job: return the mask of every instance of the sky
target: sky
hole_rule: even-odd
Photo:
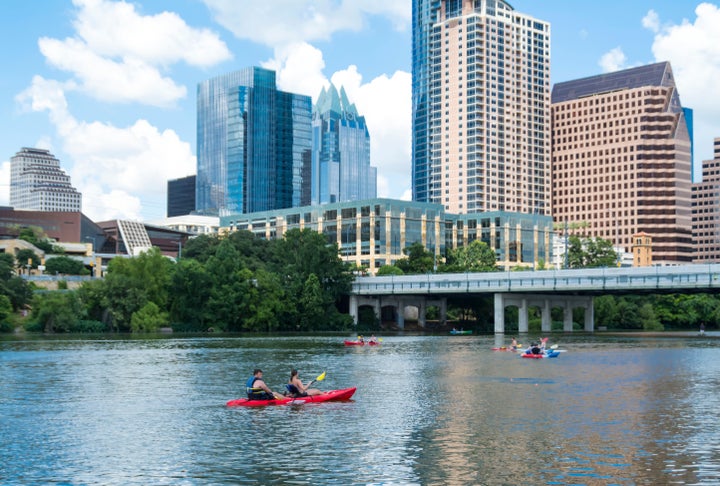
[[[378,197],[411,199],[411,0],[129,0],[4,0],[0,28],[0,205],[9,204],[9,159],[23,147],[50,149],[83,197],[83,213],[97,222],[116,218],[149,221],[165,218],[167,180],[196,174],[196,84],[218,75],[251,66],[275,69],[279,89],[316,97],[330,82],[343,87],[366,119],[371,137],[371,164],[378,168]],[[556,83],[661,61],[671,61],[682,104],[694,110],[695,178],[699,181],[701,161],[713,158],[713,139],[720,134],[720,1],[674,0],[607,0],[600,2],[510,0],[514,9],[551,23],[551,81]]]

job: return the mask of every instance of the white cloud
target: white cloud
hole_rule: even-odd
[[[642,20],[643,27],[647,29],[657,33],[660,29],[660,22],[659,15],[655,11],[651,9]]]
[[[378,196],[397,198],[402,196],[411,185],[411,74],[399,70],[391,76],[382,75],[365,84],[356,66],[352,65],[346,69],[332,74],[331,81],[339,88],[344,87],[351,102],[355,103],[360,114],[365,116],[371,139],[371,164],[378,168]],[[324,62],[321,51],[307,44],[303,43],[275,51],[277,58],[267,62],[263,66],[276,70],[276,78],[280,89],[291,92],[306,94],[316,99],[322,87],[328,86],[330,81],[323,75]]]
[[[157,106],[168,106],[187,95],[186,87],[177,85],[171,78],[162,75],[160,69],[181,61],[194,66],[206,67],[228,59],[232,57],[225,43],[214,33],[206,29],[195,29],[187,25],[177,14],[166,12],[150,16],[139,15],[132,4],[105,0],[73,0],[74,5],[79,8],[74,24],[77,36],[61,40],[44,37],[39,40],[39,48],[50,64],[57,68],[71,73],[77,81],[75,88],[99,100],[114,102],[137,102]]]
[[[612,72],[624,69],[627,59],[621,47],[617,47],[600,56],[601,58],[598,63],[603,72]]]
[[[196,161],[189,144],[180,140],[173,130],[160,131],[145,120],[139,120],[129,127],[116,127],[110,124],[95,122],[88,123],[76,120],[68,110],[62,83],[36,76],[31,86],[18,96],[18,101],[33,111],[47,111],[62,141],[62,151],[70,157],[71,161],[62,161],[65,167],[72,161],[72,166],[69,170],[73,185],[83,194],[83,211],[92,219],[100,220],[115,217],[139,219],[141,209],[140,201],[158,214],[165,205],[166,180],[185,176],[195,171]]]
[[[376,15],[388,17],[400,31],[409,25],[411,14],[411,3],[404,0],[276,0],[261,2],[251,0],[203,0],[214,14],[216,21],[232,32],[237,37],[272,46],[308,41],[327,40],[337,31],[360,31],[368,15]]]
[[[695,9],[696,21],[684,20],[678,25],[671,24],[660,27],[655,36],[652,50],[656,61],[670,61],[683,105],[694,110],[696,156],[701,160],[712,159],[714,137],[720,136],[720,99],[718,87],[720,76],[720,31],[717,27],[720,23],[720,8],[710,3],[701,3]]]

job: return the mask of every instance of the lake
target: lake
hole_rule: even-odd
[[[549,342],[567,350],[555,359],[530,360],[489,348],[502,343],[494,336],[384,336],[379,347],[345,347],[338,336],[296,337],[183,337],[71,339],[0,337],[0,484],[135,485],[254,484],[460,485],[575,484],[599,485],[720,484],[720,340],[715,337],[614,337],[553,334]],[[265,381],[275,390],[281,390],[294,366],[306,382],[326,370],[326,379],[316,385],[322,389],[358,387],[352,401],[263,408],[225,407],[226,401],[243,396],[245,382],[255,367],[263,368]]]

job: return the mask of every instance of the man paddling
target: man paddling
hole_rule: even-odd
[[[265,383],[262,378],[263,373],[261,369],[255,369],[252,376],[247,380],[246,387],[247,396],[249,400],[272,400],[282,398],[280,395],[275,395]]]

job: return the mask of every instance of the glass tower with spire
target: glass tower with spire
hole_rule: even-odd
[[[339,92],[335,86],[331,84],[328,89],[323,88],[313,109],[312,131],[313,135],[311,204],[321,204],[371,199],[376,197],[376,189],[377,169],[370,165],[370,138],[364,116],[360,116],[354,104],[350,103],[342,86]]]
[[[414,201],[440,203],[449,212],[459,214],[494,211],[551,215],[550,139],[550,27],[548,23],[518,12],[504,0],[415,0],[413,4],[412,84],[412,188]]]
[[[223,214],[246,213],[296,207],[309,202],[309,177],[311,158],[311,97],[280,91],[276,88],[276,72],[256,67],[251,67],[204,81],[198,85],[197,100],[197,156],[196,211],[202,214]]]

